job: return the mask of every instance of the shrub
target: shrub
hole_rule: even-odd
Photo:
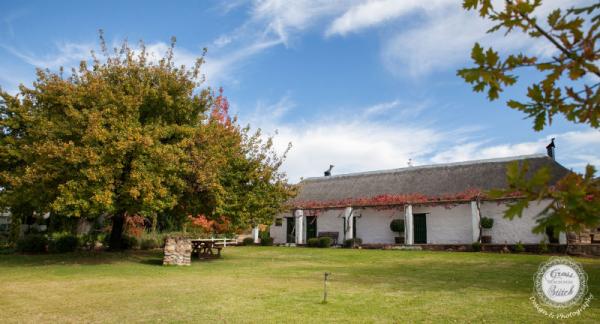
[[[270,230],[266,229],[268,230],[264,230],[259,232],[259,236],[260,240],[262,240],[266,238],[270,238]]]
[[[81,235],[80,240],[80,246],[85,249],[92,250],[96,247],[96,243],[98,242],[102,242],[104,237],[103,234],[100,234],[96,232],[90,231],[91,232],[87,234]]]
[[[242,245],[247,246],[254,245],[254,239],[251,237],[247,237],[243,239],[242,244]]]
[[[41,253],[46,252],[46,248],[48,243],[48,240],[46,236],[39,234],[30,234],[23,237],[18,240],[16,245],[17,251],[24,253]]]
[[[361,245],[362,244],[362,240],[359,238],[355,238],[351,239],[348,239],[344,241],[344,247],[347,248],[353,248]]]
[[[121,239],[121,248],[124,250],[132,249],[141,247],[140,246],[140,244],[139,239],[134,236],[130,236],[125,234],[124,233]],[[104,237],[103,244],[103,245],[110,248],[110,234],[108,234]]]
[[[494,223],[494,219],[486,217],[482,217],[480,221],[481,227],[485,229],[490,229],[492,228]]]
[[[139,241],[135,236],[123,235],[122,240],[122,248],[126,250],[128,249],[132,249],[139,248]]]
[[[80,243],[79,238],[72,234],[63,234],[53,238],[48,244],[48,248],[49,252],[56,253],[62,253],[73,252],[79,247]]]
[[[319,245],[319,238],[309,238],[307,242],[307,245],[310,247],[318,247]]]
[[[321,248],[327,248],[331,246],[333,241],[332,240],[330,237],[320,237],[319,240],[318,246]]]
[[[273,238],[271,237],[262,237],[260,241],[261,246],[272,246],[273,244]]]
[[[481,250],[481,243],[479,242],[473,242],[471,246],[472,247],[472,251],[476,252],[480,252]]]
[[[524,252],[525,250],[525,248],[521,241],[520,241],[515,245],[514,250],[515,252],[520,253]]]
[[[149,250],[158,248],[160,245],[157,239],[153,238],[146,238],[141,240],[140,247],[143,250]]]
[[[404,233],[405,229],[405,224],[403,219],[395,219],[391,221],[390,226],[390,230],[394,232],[400,233]]]
[[[539,252],[542,253],[548,253],[549,251],[548,242],[547,244],[546,240],[542,240],[539,245]]]

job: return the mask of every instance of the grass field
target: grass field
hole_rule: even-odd
[[[195,261],[191,267],[161,267],[161,251],[148,252],[48,255],[0,255],[0,322],[254,322],[362,322],[545,322],[549,320],[534,310],[528,300],[532,290],[532,277],[538,266],[548,256],[473,253],[291,248],[275,247],[232,247],[224,250],[224,258],[212,261]],[[600,297],[600,259],[577,259],[588,273],[592,294]],[[575,320],[582,322],[597,322],[600,318],[600,300],[594,299],[590,308]],[[323,275],[325,271],[332,273],[329,288],[329,302],[322,305]]]

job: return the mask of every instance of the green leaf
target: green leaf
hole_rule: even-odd
[[[489,48],[486,52],[486,61],[488,65],[488,66],[493,67],[498,63],[499,58],[498,53],[492,50],[492,48]]]
[[[549,26],[554,27],[561,16],[561,10],[559,9],[554,9],[548,16],[548,22]]]
[[[469,10],[475,9],[477,7],[479,0],[464,0],[462,5],[464,9]]]
[[[482,66],[485,64],[485,57],[483,48],[481,47],[479,43],[475,43],[475,44],[472,49],[471,56],[477,65]]]

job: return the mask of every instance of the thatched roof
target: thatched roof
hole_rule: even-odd
[[[298,196],[289,202],[293,206],[306,206],[306,203],[317,204],[325,204],[329,202],[350,201],[373,197],[389,195],[394,196],[403,196],[417,195],[427,197],[449,197],[467,192],[482,191],[507,187],[506,174],[508,164],[514,161],[528,161],[530,174],[544,166],[549,166],[554,182],[570,171],[546,155],[529,155],[507,158],[482,160],[454,163],[419,166],[388,170],[336,175],[325,177],[308,178],[300,182],[300,188]]]

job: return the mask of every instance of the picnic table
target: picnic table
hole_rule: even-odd
[[[195,239],[191,241],[192,247],[192,254],[196,253],[200,259],[220,258],[221,254],[221,250],[228,245],[233,245],[237,244],[237,240],[225,239]]]

